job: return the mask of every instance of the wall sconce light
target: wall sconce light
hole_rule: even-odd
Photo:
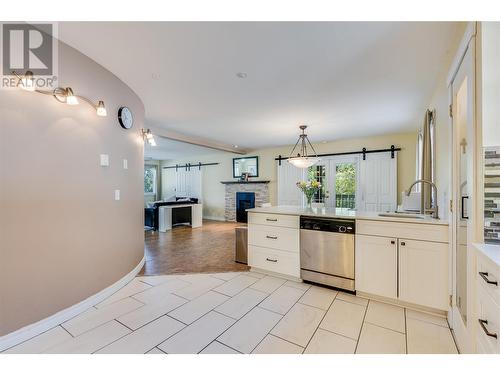
[[[148,142],[152,147],[156,146],[156,142],[153,135],[150,130],[151,129],[141,129],[143,140]]]
[[[82,96],[75,95],[71,87],[62,88],[58,87],[53,90],[41,90],[36,88],[36,82],[33,74],[31,71],[27,71],[23,76],[18,75],[14,70],[13,73],[18,79],[17,87],[27,91],[40,93],[47,95],[51,95],[58,101],[70,105],[79,105],[79,100],[83,100],[93,107],[96,111],[97,116],[104,117],[108,115],[103,101],[99,100],[97,104]]]

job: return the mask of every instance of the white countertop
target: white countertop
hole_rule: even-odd
[[[448,220],[434,219],[430,217],[423,219],[419,219],[400,217],[387,217],[379,216],[377,212],[358,211],[349,209],[314,208],[309,209],[296,206],[274,206],[270,207],[259,207],[246,210],[249,212],[276,214],[306,216],[333,218],[347,218],[363,220],[373,220],[395,222],[402,222],[428,224],[441,225],[448,225]]]
[[[500,245],[489,244],[479,243],[474,243],[473,245],[476,249],[482,253],[492,261],[498,266],[500,267]]]

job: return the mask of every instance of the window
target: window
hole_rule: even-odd
[[[317,180],[321,185],[321,189],[316,192],[313,197],[312,202],[315,203],[325,203],[326,181],[326,165],[315,165],[308,168],[308,173],[307,180]]]
[[[336,192],[335,201],[335,208],[347,208],[354,209],[356,201],[356,163],[337,163],[335,170],[335,194]]]
[[[145,166],[144,171],[144,194],[147,195],[155,195],[156,193],[157,179],[157,171],[156,166]]]

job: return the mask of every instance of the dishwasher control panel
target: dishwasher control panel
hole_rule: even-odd
[[[300,229],[309,230],[329,232],[355,234],[355,220],[344,219],[328,218],[323,218],[304,216],[300,216]]]

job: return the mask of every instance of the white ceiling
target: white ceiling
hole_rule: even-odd
[[[144,156],[146,159],[161,160],[173,160],[189,158],[195,158],[204,155],[208,155],[225,154],[225,152],[211,149],[204,147],[189,144],[155,136],[156,146],[151,146],[145,141]]]
[[[229,23],[209,22],[201,23],[149,22],[121,23],[105,22],[72,23],[64,22],[59,24],[59,35],[62,40],[75,47],[117,75],[139,95],[145,104],[147,125],[164,127],[170,130],[249,148],[294,144],[299,131],[297,126],[302,123],[310,125],[308,132],[313,142],[397,132],[415,129],[421,124],[424,111],[438,83],[443,84],[448,62],[463,29],[463,24],[446,22],[395,23],[383,22],[255,22]],[[247,73],[247,79],[236,78],[238,71]]]

